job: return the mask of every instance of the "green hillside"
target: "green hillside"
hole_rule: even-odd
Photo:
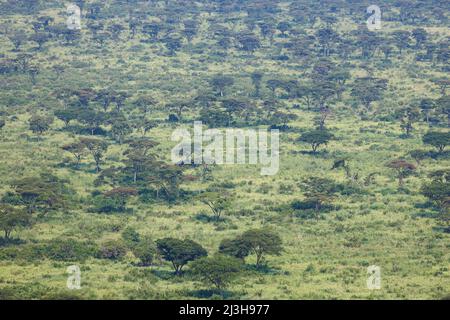
[[[449,10],[444,0],[377,1],[381,14],[381,29],[371,30],[376,13],[366,12],[372,2],[313,0],[205,0],[197,1],[81,0],[70,2],[55,0],[0,0],[0,295],[1,299],[442,299],[450,295],[450,181]],[[279,132],[279,167],[273,175],[261,175],[262,163],[227,164],[190,161],[174,163],[171,151],[180,142],[172,134],[183,128],[193,134],[195,120],[203,122],[203,131],[214,129],[223,134],[230,129]],[[374,289],[368,285],[368,267],[379,266],[382,287]],[[271,156],[277,156],[273,138],[268,145]],[[251,151],[251,147],[238,148],[237,155]]]

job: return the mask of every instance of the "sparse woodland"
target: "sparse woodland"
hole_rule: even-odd
[[[449,9],[447,1],[257,0],[165,0],[73,0],[81,11],[81,30],[69,28],[66,0],[0,0],[0,299],[441,299],[450,295],[450,32]],[[258,164],[213,165],[171,162],[172,132],[180,127],[191,129],[195,121],[202,121],[205,127],[280,130],[280,169],[275,176],[262,176]],[[367,290],[367,268],[372,264],[381,267],[382,289]],[[382,9],[382,24],[379,30],[369,31],[367,7],[374,3]],[[75,265],[81,270],[81,289],[67,288],[67,267]]]

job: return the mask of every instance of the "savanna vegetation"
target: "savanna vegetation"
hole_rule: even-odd
[[[0,0],[0,299],[440,299],[450,295],[450,76],[450,39],[448,2],[436,0],[331,1],[327,0],[165,0],[73,0],[80,10],[81,28],[74,26],[74,10],[68,13],[66,0]],[[280,130],[280,169],[275,176],[262,176],[258,164],[226,165],[171,162],[172,132],[180,127],[191,129],[194,121],[202,121],[206,129],[245,128]],[[380,291],[366,288],[367,268],[372,265],[381,267],[382,285]],[[376,3],[382,11],[381,29],[369,31],[367,7]],[[74,265],[81,269],[81,289],[67,289],[67,267]]]

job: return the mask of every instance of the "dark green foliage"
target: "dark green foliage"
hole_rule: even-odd
[[[123,240],[127,245],[127,246],[132,247],[139,243],[141,240],[140,234],[134,229],[130,227],[128,227],[122,232],[121,236]]]
[[[229,256],[221,255],[215,255],[211,257],[204,257],[199,259],[195,261],[190,264],[190,269],[193,274],[198,276],[204,281],[212,284],[219,290],[221,290],[227,286],[234,278],[238,276],[242,269],[242,262],[235,258]]]
[[[95,196],[92,200],[92,204],[93,204],[90,210],[95,213],[107,213],[105,214],[114,213],[122,213],[125,211],[125,207],[124,207],[122,202],[119,198],[115,198],[107,197],[103,195]]]
[[[140,265],[143,266],[150,266],[152,263],[157,252],[155,243],[149,238],[147,237],[143,237],[138,243],[134,244],[131,250],[133,252],[134,256],[140,260]]]
[[[315,210],[317,213],[321,210],[323,206],[331,202],[334,198],[337,191],[336,186],[333,180],[327,178],[311,177],[302,182],[300,186],[302,190],[303,190],[308,202],[315,204]]]
[[[432,180],[430,183],[426,183],[422,186],[421,193],[436,205],[440,210],[443,215],[443,219],[450,221],[450,214],[449,210],[450,206],[450,174],[448,168],[447,170],[434,171],[431,175]]]
[[[60,120],[64,122],[66,126],[68,126],[70,122],[78,118],[78,114],[80,110],[72,109],[59,109],[54,112],[55,116]]]
[[[120,260],[125,256],[127,252],[127,248],[125,244],[123,242],[114,240],[110,240],[100,245],[97,256],[102,259],[116,260]]]
[[[416,166],[402,159],[396,159],[398,160],[393,160],[387,163],[386,166],[396,171],[397,176],[400,188],[401,187],[402,187],[404,183],[404,178],[405,178],[410,175],[416,170]]]
[[[41,249],[41,254],[47,258],[52,260],[65,261],[71,261],[76,262],[83,261],[91,257],[93,257],[97,254],[98,250],[97,246],[91,242],[82,242],[72,239],[56,239],[51,241]]]
[[[436,148],[437,148],[439,153],[442,153],[447,146],[450,145],[450,132],[427,132],[423,137],[423,143],[426,144],[430,145]]]
[[[172,263],[172,265],[177,275],[181,274],[183,267],[189,262],[204,256],[207,256],[207,252],[202,246],[197,243],[193,241],[188,239],[182,240],[171,238],[165,238],[156,241],[157,247],[159,252],[164,259]]]
[[[260,266],[264,260],[265,255],[280,255],[283,249],[281,239],[279,235],[268,229],[253,229],[245,232],[241,235],[231,240],[226,240],[222,242],[219,249],[223,253],[238,258],[243,259],[250,254],[256,254],[256,265]]]
[[[13,182],[12,186],[15,190],[15,194],[20,197],[22,205],[26,206],[29,213],[37,211],[45,213],[49,211],[64,207],[68,204],[70,191],[66,185],[67,181],[59,178],[51,174],[42,173],[40,177],[32,177],[20,179]]]
[[[20,227],[25,227],[30,225],[30,217],[31,219],[30,213],[23,208],[17,207],[12,206],[8,204],[0,204],[0,228],[4,233],[4,237],[7,241],[10,237],[12,231]]]
[[[251,249],[247,242],[240,238],[235,238],[237,239],[225,239],[220,243],[219,250],[220,253],[238,258],[243,260],[246,257],[250,254]]]
[[[323,130],[313,130],[315,131],[311,131],[304,133],[299,137],[298,141],[310,144],[314,153],[316,153],[318,149],[321,145],[327,145],[330,140],[334,139],[334,135],[331,133],[327,131]]]
[[[38,115],[34,115],[30,118],[29,123],[29,127],[32,132],[36,134],[41,135],[50,129],[50,126],[53,122],[53,117],[47,116]]]

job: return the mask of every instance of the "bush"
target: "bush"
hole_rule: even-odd
[[[141,239],[139,233],[134,229],[130,227],[127,227],[122,233],[122,238],[129,248],[131,248],[138,244],[139,243]]]
[[[149,266],[152,264],[154,257],[156,254],[156,247],[153,241],[149,238],[144,238],[132,248],[132,253],[133,251],[134,256],[140,260],[140,265],[143,266]]]
[[[118,199],[114,198],[105,197],[101,195],[96,197],[93,200],[93,206],[90,211],[96,213],[118,213],[123,212],[126,210],[125,209],[122,205]]]
[[[114,240],[111,240],[106,242],[101,245],[98,253],[98,257],[102,259],[116,260],[120,260],[121,259],[125,256],[127,252],[127,248],[123,242]]]
[[[61,240],[57,239],[51,241],[46,245],[43,253],[47,258],[52,260],[67,261],[82,261],[90,257],[94,257],[98,249],[94,243],[90,242],[81,242],[71,239],[65,239]]]
[[[0,248],[0,260],[7,261],[17,260],[30,262],[42,260],[44,257],[45,246],[31,245],[26,244],[28,245],[13,246],[2,248]]]

